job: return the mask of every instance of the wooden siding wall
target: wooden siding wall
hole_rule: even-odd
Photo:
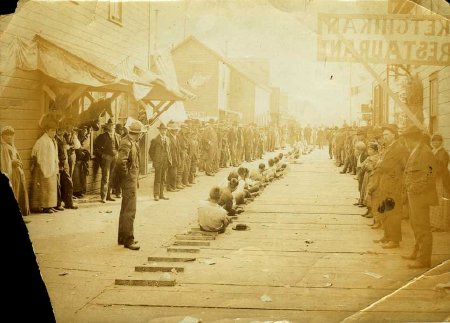
[[[428,126],[429,122],[430,86],[429,77],[432,73],[437,72],[438,92],[438,105],[437,112],[438,132],[443,136],[445,148],[450,152],[450,67],[424,67],[420,69],[419,74],[423,84],[424,122]]]
[[[219,59],[205,48],[191,39],[172,52],[174,64],[176,68],[177,77],[179,85],[196,94],[197,98],[194,100],[189,100],[184,103],[186,111],[193,111],[215,117],[219,116],[218,98],[219,66]],[[199,87],[193,87],[189,85],[189,80],[192,80],[194,74],[201,78],[205,78],[203,84],[199,83]]]
[[[31,150],[36,140],[43,132],[38,126],[38,122],[42,114],[42,105],[43,97],[41,89],[41,76],[39,72],[27,72],[18,70],[8,75],[0,75],[0,127],[9,125],[15,128],[15,144],[23,161],[26,178],[30,179],[30,162]]]

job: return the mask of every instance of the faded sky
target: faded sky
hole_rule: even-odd
[[[275,8],[266,0],[229,1],[210,0],[206,1],[169,1],[152,3],[152,10],[158,10],[158,21],[157,44],[158,48],[165,48],[181,42],[185,36],[194,35],[206,44],[229,57],[252,57],[269,59],[271,64],[271,83],[289,94],[290,112],[301,118],[302,123],[342,124],[343,120],[349,120],[350,108],[350,64],[344,63],[317,62],[316,57],[316,12],[386,13],[386,1],[372,1],[369,5],[364,1],[335,1],[305,0],[298,0],[300,10],[290,13],[283,12]],[[356,107],[361,103],[368,103],[371,95],[371,81],[369,75],[361,69],[357,63],[351,66],[353,84],[365,84],[366,93],[357,98],[353,97],[353,119],[357,116]]]

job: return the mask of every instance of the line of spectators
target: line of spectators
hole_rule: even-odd
[[[354,205],[367,209],[364,217],[373,219],[372,228],[384,230],[382,237],[373,241],[381,244],[384,249],[399,248],[402,238],[401,219],[409,219],[416,241],[413,252],[403,258],[415,261],[409,264],[410,268],[429,267],[431,263],[432,245],[432,231],[446,231],[450,229],[449,195],[450,191],[450,176],[448,168],[449,156],[443,145],[443,138],[440,134],[427,135],[420,129],[411,125],[401,130],[394,124],[387,124],[380,127],[355,128],[346,126],[332,130],[330,144],[330,158],[334,158],[337,167],[342,167],[341,174],[351,174],[358,181],[359,199]]]

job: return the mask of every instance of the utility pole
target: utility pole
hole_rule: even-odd
[[[151,1],[149,0],[148,3],[148,41],[148,68],[150,71],[151,65],[151,27]]]
[[[353,94],[352,81],[352,63],[349,63],[350,73],[349,79],[350,87],[350,97],[349,104],[350,102],[349,111],[349,119],[350,125],[352,122],[352,98]]]

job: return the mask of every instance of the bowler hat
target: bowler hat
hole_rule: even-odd
[[[162,129],[167,129],[167,126],[163,123],[161,122],[159,126],[157,128],[161,130]]]
[[[250,227],[248,225],[241,223],[239,223],[235,225],[231,228],[234,230],[241,231],[245,231],[250,230]]]

